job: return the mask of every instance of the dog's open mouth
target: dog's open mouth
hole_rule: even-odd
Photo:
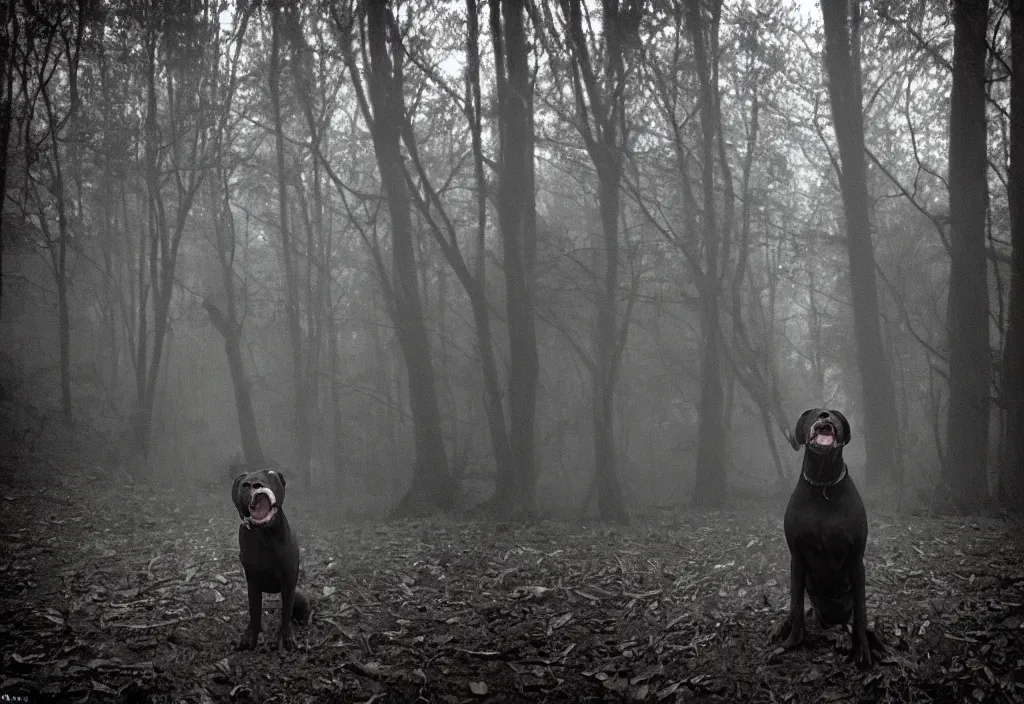
[[[830,447],[834,445],[836,441],[835,432],[835,428],[831,424],[826,422],[813,428],[810,443],[822,447]]]
[[[272,490],[262,487],[254,490],[250,498],[249,507],[249,522],[256,525],[262,525],[271,521],[277,513],[277,507],[276,498]]]

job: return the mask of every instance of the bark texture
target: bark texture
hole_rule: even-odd
[[[989,307],[985,224],[987,207],[985,89],[986,36],[988,12],[988,0],[955,0],[953,4],[954,44],[949,151],[949,177],[951,232],[951,261],[947,310],[949,357],[949,393],[943,490],[939,508],[945,512],[972,513],[980,510],[987,499],[987,471],[991,361],[989,334]]]
[[[858,0],[835,0],[822,3],[826,45],[825,56],[833,121],[841,159],[840,181],[847,231],[846,242],[850,265],[850,282],[853,310],[856,351],[861,380],[868,483],[900,485],[902,478],[895,387],[882,340],[873,242],[871,233],[858,46],[856,39],[859,21]]]

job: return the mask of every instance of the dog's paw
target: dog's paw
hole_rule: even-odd
[[[851,658],[858,668],[863,670],[871,668],[872,660],[871,650],[866,643],[862,645],[855,643],[852,650]]]
[[[311,620],[312,612],[311,605],[305,596],[301,592],[296,591],[294,599],[293,616],[292,620],[303,626],[307,626]]]
[[[278,633],[278,644],[280,652],[293,651],[296,647],[296,642],[293,634],[290,628],[281,628]]]
[[[805,634],[803,628],[798,629],[791,629],[789,635],[782,644],[782,648],[787,650],[797,648],[803,643]]]
[[[877,652],[880,643],[873,633],[867,632],[858,634],[854,631],[852,642],[852,646],[851,659],[859,669],[867,669],[871,667],[873,658],[873,650]]]
[[[870,650],[880,656],[884,656],[888,654],[888,649],[875,632],[868,630],[867,633],[867,639]]]
[[[789,619],[785,618],[773,632],[771,636],[771,643],[779,643],[787,639],[791,631],[791,625]]]
[[[788,626],[788,634],[782,643],[782,648],[786,650],[792,649],[798,647],[804,642],[806,633],[804,619],[789,619],[785,622]]]
[[[240,638],[235,648],[240,651],[251,650],[255,649],[257,644],[259,631],[248,626]]]

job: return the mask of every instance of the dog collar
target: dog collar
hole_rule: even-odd
[[[811,479],[803,470],[801,473],[802,479],[815,487],[821,488],[824,497],[828,502],[830,499],[827,493],[827,488],[834,486],[841,482],[847,476],[847,468],[844,462],[841,473],[835,480],[829,481],[818,481]]]

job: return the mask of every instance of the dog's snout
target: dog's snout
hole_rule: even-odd
[[[826,419],[830,417],[830,415],[828,411],[823,411],[818,415],[819,419]]]

